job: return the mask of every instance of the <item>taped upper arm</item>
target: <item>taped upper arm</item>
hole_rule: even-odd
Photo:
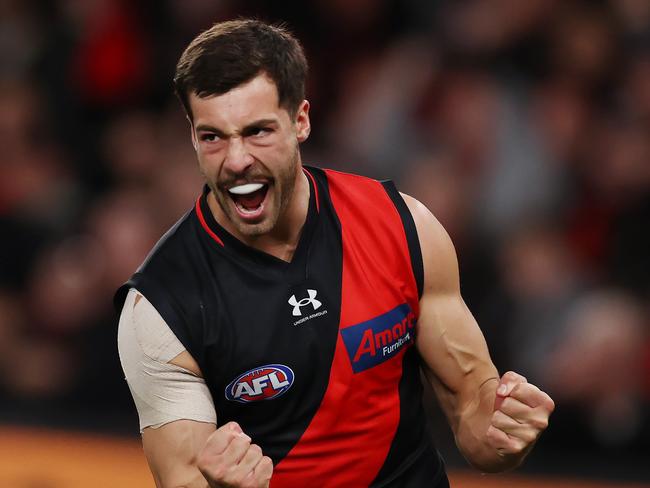
[[[210,392],[196,363],[148,300],[133,289],[128,294],[121,314],[118,333],[118,348],[123,369],[139,415],[141,431],[149,426],[155,428],[177,420],[191,420],[216,424],[216,414]]]

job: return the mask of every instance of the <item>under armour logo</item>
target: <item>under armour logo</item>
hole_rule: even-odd
[[[289,298],[288,303],[293,306],[293,316],[298,316],[302,315],[300,308],[310,304],[312,305],[314,310],[316,310],[322,306],[322,303],[316,299],[317,291],[312,289],[307,289],[308,297],[304,298],[299,301],[297,300],[295,295],[293,295]]]

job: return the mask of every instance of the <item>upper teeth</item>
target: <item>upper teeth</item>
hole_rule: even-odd
[[[228,191],[234,194],[240,195],[244,195],[252,193],[262,188],[265,185],[261,183],[249,183],[230,188]]]

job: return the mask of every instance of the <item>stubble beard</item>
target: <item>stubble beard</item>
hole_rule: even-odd
[[[226,194],[226,190],[220,190],[214,182],[208,181],[208,186],[215,196],[217,202],[229,221],[240,235],[246,238],[254,238],[271,232],[277,224],[281,216],[285,213],[294,194],[296,179],[296,173],[299,160],[299,154],[297,146],[290,159],[289,165],[279,171],[277,175],[271,175],[272,179],[268,191],[273,191],[272,206],[265,208],[266,217],[261,222],[254,224],[242,222],[236,211],[232,207],[232,199]],[[266,176],[265,172],[256,170],[254,165],[253,170],[239,176],[240,180],[242,177],[253,180],[256,176]]]

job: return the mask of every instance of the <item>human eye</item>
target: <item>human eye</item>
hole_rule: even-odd
[[[261,127],[252,127],[249,132],[249,136],[250,135],[254,137],[262,137],[271,133],[272,129],[268,127],[264,127],[260,126]]]
[[[220,139],[218,135],[214,133],[202,133],[199,138],[203,142],[216,142]]]

